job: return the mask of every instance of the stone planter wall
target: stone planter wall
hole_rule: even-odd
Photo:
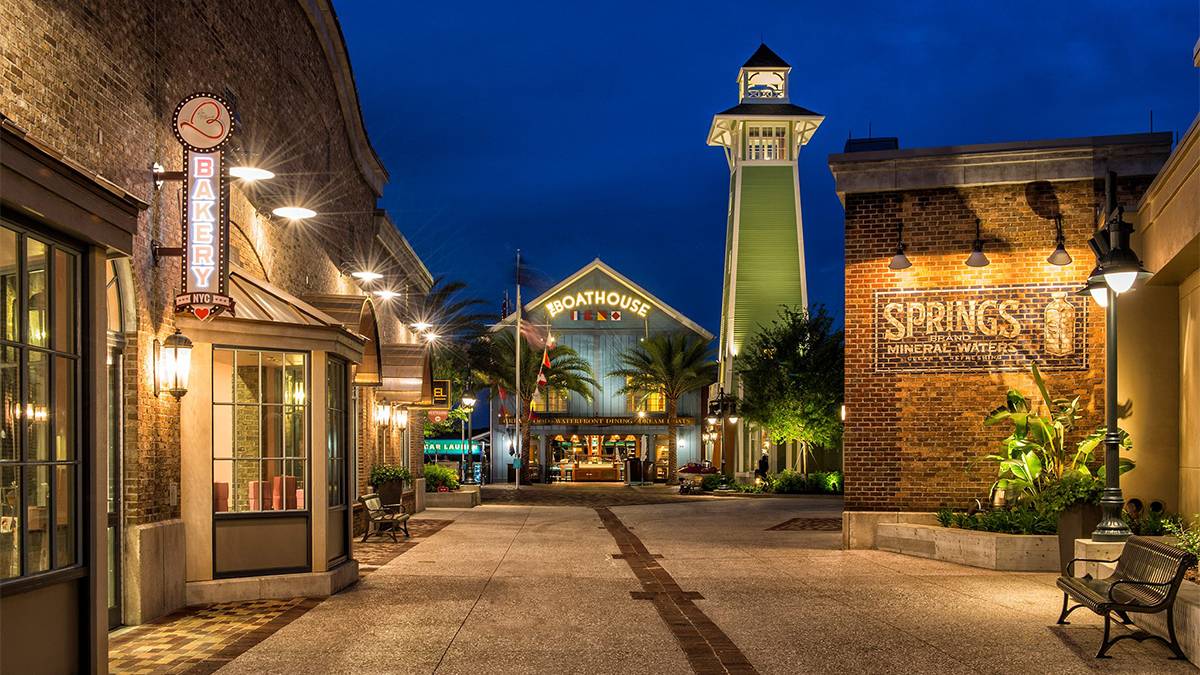
[[[1059,570],[1058,539],[1056,535],[1018,535],[994,533],[909,523],[879,523],[876,528],[875,548],[882,550],[994,570],[1055,572]]]
[[[473,508],[481,503],[481,494],[478,485],[463,485],[459,490],[448,492],[424,492],[424,505],[428,508]]]

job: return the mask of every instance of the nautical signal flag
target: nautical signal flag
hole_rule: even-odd
[[[548,355],[548,350],[544,348],[542,363],[542,368],[551,368],[552,366],[550,359]]]
[[[622,321],[622,314],[620,310],[607,311],[599,310],[574,310],[569,314],[572,321]]]

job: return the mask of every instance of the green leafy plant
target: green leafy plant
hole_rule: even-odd
[[[1066,474],[1059,480],[1047,483],[1034,501],[1035,507],[1049,517],[1057,518],[1063,511],[1081,504],[1099,504],[1105,482],[1095,477],[1076,472]]]
[[[1134,535],[1143,536],[1160,536],[1171,534],[1170,525],[1182,526],[1180,516],[1160,511],[1156,512],[1152,511],[1143,513],[1135,517],[1131,515],[1126,511],[1122,511],[1122,517]]]
[[[424,464],[425,492],[437,492],[439,488],[444,487],[450,490],[455,490],[459,488],[459,482],[456,473],[451,469],[438,464]]]
[[[716,489],[721,483],[724,476],[718,473],[719,474],[706,474],[701,480],[701,489],[705,491],[711,491]]]
[[[1059,482],[1066,476],[1077,474],[1087,477],[1104,477],[1104,467],[1094,474],[1091,468],[1094,450],[1104,441],[1105,429],[1101,427],[1069,448],[1068,438],[1080,417],[1080,398],[1052,398],[1037,366],[1034,362],[1030,371],[1041,401],[1049,413],[1044,415],[1037,413],[1025,395],[1014,389],[1008,390],[1005,403],[985,415],[984,426],[990,426],[1004,422],[1012,424],[1012,433],[1002,441],[1004,452],[987,455],[986,459],[998,463],[998,478],[991,489],[1003,489],[1007,497],[1036,499],[1048,485]],[[1127,458],[1120,458],[1120,472],[1125,473],[1135,465]],[[1129,449],[1132,444],[1127,433],[1120,429],[1122,449]]]
[[[954,527],[962,529],[1011,534],[1054,534],[1057,530],[1056,519],[1050,518],[1030,504],[1022,504],[1012,508],[998,509],[971,514],[960,512],[950,512],[947,508],[937,512],[938,523],[945,527]]]
[[[406,467],[390,464],[380,464],[372,467],[367,481],[370,486],[376,488],[390,481],[400,481],[407,482],[411,480],[411,472]]]
[[[936,518],[939,524],[943,527],[950,527],[954,522],[954,512],[948,508],[941,508],[936,513]]]
[[[1196,515],[1190,524],[1185,523],[1182,519],[1176,519],[1166,522],[1165,527],[1166,531],[1177,539],[1176,546],[1200,558],[1200,515]]]

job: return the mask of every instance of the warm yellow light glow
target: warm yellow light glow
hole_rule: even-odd
[[[374,295],[378,297],[383,300],[389,300],[397,297],[399,293],[389,290],[378,290],[374,291]]]
[[[411,328],[416,331],[420,333],[424,333],[432,328],[432,324],[422,321],[418,321],[411,324]]]
[[[440,336],[432,332],[428,332],[423,335],[427,341],[431,343],[439,339]]]
[[[315,211],[307,208],[295,206],[286,206],[273,209],[272,213],[276,216],[293,220],[299,220],[313,217],[317,215]]]
[[[843,404],[840,409],[840,417],[841,421],[845,422],[847,415],[847,410],[845,405]]]
[[[380,279],[384,276],[377,272],[366,270],[359,270],[351,273],[352,277],[361,281],[369,282]]]
[[[268,180],[275,177],[274,173],[268,170],[249,166],[234,166],[229,169],[229,176],[250,182],[261,180]]]
[[[739,419],[739,417],[735,415],[734,416],[730,416],[729,415],[728,420],[730,424],[737,424]]]
[[[716,425],[719,419],[714,416],[709,416],[706,421],[710,425]]]
[[[646,415],[646,412],[642,410],[638,410],[640,411],[637,411],[637,417],[640,419],[644,419]]]

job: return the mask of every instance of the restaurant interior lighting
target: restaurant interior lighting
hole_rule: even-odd
[[[897,224],[897,245],[896,252],[889,263],[888,267],[892,270],[902,270],[911,267],[911,263],[908,259],[905,254],[906,245],[903,240],[902,229],[903,231],[903,221]]]
[[[383,278],[383,275],[377,272],[368,270],[361,270],[357,271],[351,272],[352,277],[361,281],[368,282],[375,281]]]
[[[240,179],[244,181],[251,182],[262,180],[268,180],[274,178],[275,174],[268,170],[251,166],[234,166],[229,169],[229,176]]]
[[[1072,258],[1065,249],[1065,235],[1063,229],[1061,216],[1056,216],[1056,247],[1047,259],[1048,263],[1058,266],[1065,266],[1071,264]]]
[[[156,339],[153,344],[155,364],[154,371],[154,392],[156,396],[165,391],[178,400],[187,393],[190,374],[190,366],[192,347],[192,342],[178,330],[161,343]]]
[[[271,212],[276,216],[293,220],[301,220],[314,217],[317,215],[315,211],[304,207],[294,206],[275,207]]]
[[[976,218],[976,237],[972,246],[972,252],[964,263],[970,267],[983,267],[989,265],[990,262],[984,253],[984,241],[981,235],[981,220]]]

